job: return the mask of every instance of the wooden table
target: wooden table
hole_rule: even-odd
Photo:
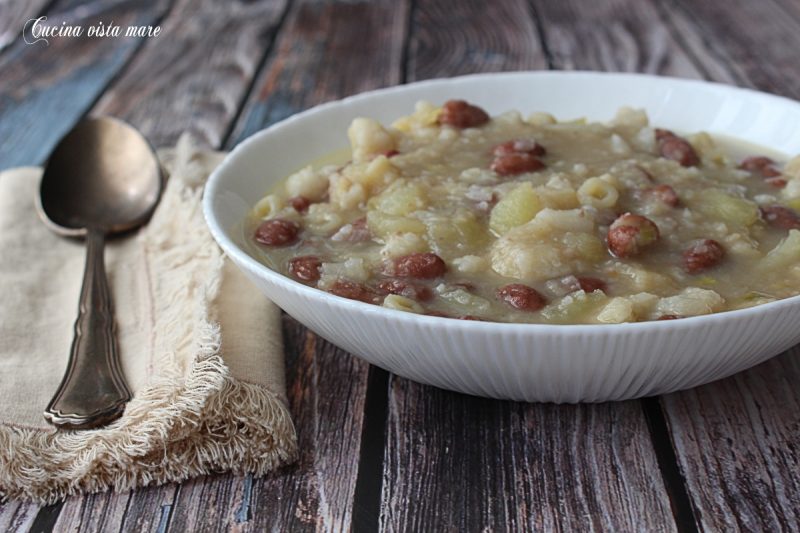
[[[772,531],[800,529],[800,358],[794,350],[732,378],[684,392],[636,401],[594,405],[543,405],[483,400],[419,385],[370,366],[323,341],[286,316],[288,391],[302,450],[299,462],[265,478],[219,475],[127,493],[74,497],[45,508],[13,501],[0,504],[0,530],[141,531],[385,530],[430,531],[535,530]],[[486,71],[533,69],[585,69],[645,72],[719,81],[800,98],[800,4],[795,0],[608,0],[600,1],[274,0],[270,1],[160,0],[131,1],[5,0],[0,9],[0,168],[41,163],[59,137],[87,112],[116,114],[141,128],[156,145],[169,145],[186,129],[212,147],[229,148],[248,135],[309,106],[365,90],[423,79]],[[162,26],[159,38],[51,39],[49,46],[25,44],[18,35],[26,19],[41,15],[87,26],[95,21]]]

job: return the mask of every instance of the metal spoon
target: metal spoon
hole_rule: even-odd
[[[73,429],[98,427],[120,416],[131,396],[120,367],[111,298],[103,259],[105,238],[110,235],[130,230],[146,222],[157,204],[163,187],[162,175],[158,161],[149,143],[135,128],[120,120],[108,117],[83,119],[59,143],[50,156],[41,181],[38,210],[46,225],[59,234],[67,236],[84,236],[87,244],[86,262],[79,307],[67,370],[57,391],[44,412],[44,417],[54,425]]]

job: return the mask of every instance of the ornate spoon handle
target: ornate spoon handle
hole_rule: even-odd
[[[74,327],[74,335],[67,369],[57,391],[44,412],[45,419],[56,426],[74,429],[93,428],[108,422],[120,416],[131,396],[120,367],[111,297],[104,265],[105,234],[97,230],[89,229],[86,238],[87,252],[84,276],[81,292],[78,317]]]

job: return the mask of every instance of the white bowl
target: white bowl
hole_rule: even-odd
[[[748,309],[679,320],[613,325],[537,325],[464,321],[404,313],[348,300],[302,285],[262,265],[240,247],[240,225],[249,209],[278,181],[307,162],[346,145],[345,131],[353,117],[370,116],[386,123],[409,112],[421,98],[440,103],[451,98],[462,98],[480,105],[493,114],[513,109],[524,112],[545,111],[565,120],[582,116],[606,121],[623,105],[645,108],[654,124],[671,129],[729,134],[789,154],[800,153],[800,104],[789,99],[712,83],[640,75],[579,72],[526,72],[482,75],[427,81],[362,94],[305,111],[255,134],[237,146],[211,176],[204,193],[204,213],[211,232],[228,256],[271,300],[319,335],[376,365],[419,382],[476,395],[519,400],[563,402],[619,400],[679,390],[718,379],[760,363],[800,341],[800,296]]]

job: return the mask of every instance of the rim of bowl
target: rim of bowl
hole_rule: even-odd
[[[539,332],[566,334],[639,331],[680,327],[710,325],[731,320],[746,319],[766,311],[778,312],[797,306],[800,300],[798,295],[742,309],[724,311],[674,320],[630,322],[615,324],[563,324],[475,321],[425,315],[390,309],[340,297],[301,283],[271,269],[248,254],[222,228],[214,212],[213,200],[232,160],[264,137],[287,125],[324,110],[356,101],[404,91],[411,87],[424,87],[428,85],[452,85],[484,78],[533,78],[537,77],[576,78],[606,77],[650,80],[654,82],[672,83],[692,87],[709,87],[723,92],[771,101],[780,105],[800,106],[800,102],[784,97],[760,91],[714,82],[645,74],[579,71],[519,71],[473,74],[448,78],[437,78],[363,92],[315,106],[290,116],[254,133],[240,142],[227,154],[222,162],[210,175],[205,186],[202,201],[203,214],[212,236],[225,253],[259,274],[293,292],[380,318],[404,322],[426,322],[432,325],[465,329],[504,330]]]

